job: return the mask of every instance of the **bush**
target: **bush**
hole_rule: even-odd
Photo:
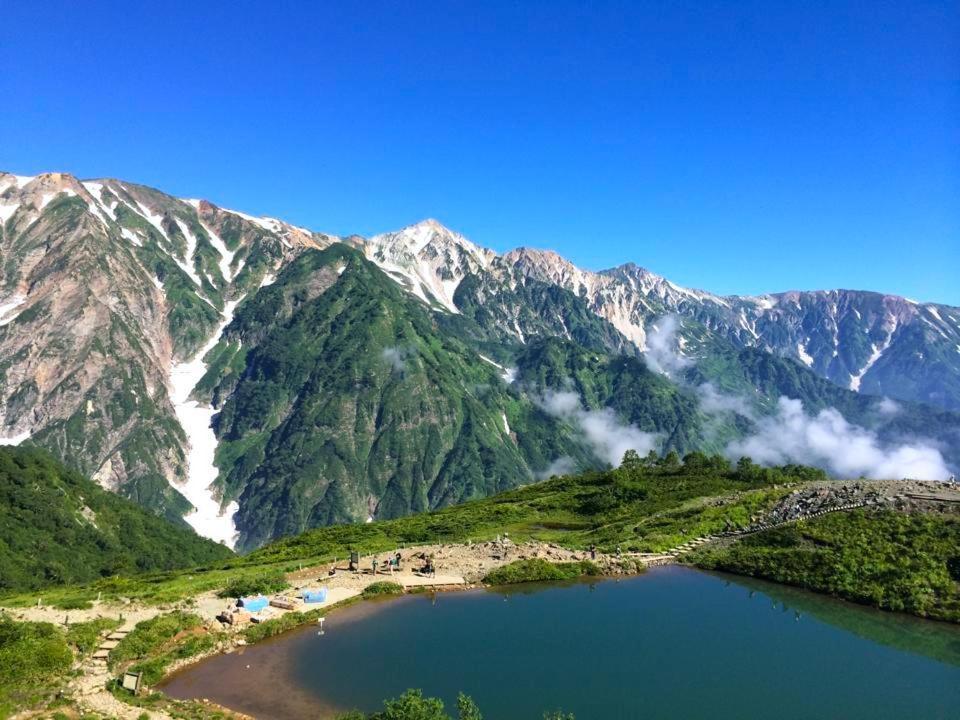
[[[530,582],[554,581],[575,579],[584,576],[599,576],[602,572],[597,565],[590,561],[559,563],[552,563],[541,559],[518,560],[508,565],[493,570],[484,577],[483,582],[492,585],[503,585]]]
[[[26,709],[37,703],[56,681],[68,671],[74,659],[61,631],[49,623],[16,622],[0,615],[0,717],[6,717],[14,711]]]
[[[404,594],[404,588],[395,582],[383,581],[372,583],[364,589],[362,594],[366,598],[382,596],[399,595]]]
[[[253,595],[273,593],[283,590],[289,587],[285,577],[279,570],[253,575],[241,576],[233,580],[216,595],[222,598],[235,598]]]

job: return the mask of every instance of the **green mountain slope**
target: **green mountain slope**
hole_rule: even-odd
[[[338,244],[322,251],[305,252],[240,308],[211,357],[211,368],[197,390],[223,406],[215,422],[220,443],[217,454],[225,497],[239,499],[241,509],[237,519],[242,549],[319,525],[395,517],[488,495],[526,482],[556,454],[572,454],[589,463],[589,457],[565,440],[565,431],[556,421],[507,389],[496,368],[453,337],[440,333],[434,316],[356,251]]]
[[[101,488],[75,471],[65,468],[40,449],[0,448],[0,591],[36,589],[56,584],[86,582],[113,574],[189,567],[230,557],[232,553],[226,548],[196,535],[190,530],[176,526]]]

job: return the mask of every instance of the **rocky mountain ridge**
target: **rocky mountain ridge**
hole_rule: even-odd
[[[802,375],[815,373],[842,388],[953,408],[960,397],[960,310],[853,291],[785,293],[754,298],[722,297],[683,288],[632,263],[599,273],[581,270],[555,253],[523,248],[499,255],[430,220],[370,238],[340,238],[112,179],[81,181],[60,172],[29,177],[0,175],[0,442],[39,444],[108,488],[230,545],[238,531],[244,548],[319,524],[393,516],[489,494],[563,467],[588,467],[616,454],[617,444],[600,448],[588,438],[591,422],[617,434],[628,421],[626,436],[666,449],[722,448],[717,438],[737,438],[753,420],[727,421],[719,435],[693,390],[648,372],[637,356],[664,350],[663,326],[676,322],[668,351],[678,355],[680,367],[743,363],[736,350],[754,348],[800,361],[777,368],[776,382],[747,373],[731,375],[741,389],[761,386],[772,401],[781,385],[849,408],[856,419],[873,416]],[[562,392],[575,377],[583,408],[550,414],[543,393]],[[911,405],[897,432],[910,434],[936,414]],[[557,350],[540,346],[555,338],[582,349],[550,369]],[[936,421],[952,433],[953,416],[942,412]]]

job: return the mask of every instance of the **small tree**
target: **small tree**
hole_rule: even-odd
[[[671,450],[658,461],[658,467],[670,471],[675,471],[681,467],[681,462],[678,454],[675,450]]]
[[[627,449],[624,454],[621,463],[621,467],[631,470],[642,467],[643,462],[635,449]]]
[[[424,698],[421,690],[410,689],[396,699],[385,701],[385,710],[372,716],[373,720],[450,720],[450,716],[445,713],[442,701],[436,698]]]
[[[482,720],[482,715],[474,701],[467,695],[460,693],[457,700],[458,714],[459,720]]]

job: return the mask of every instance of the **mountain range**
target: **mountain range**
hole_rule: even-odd
[[[724,296],[683,288],[632,263],[601,272],[584,271],[552,252],[522,247],[502,255],[480,247],[431,219],[374,238],[336,237],[113,179],[82,181],[61,172],[28,177],[0,173],[0,438],[45,448],[98,483],[208,537],[248,550],[272,539],[326,524],[394,517],[479,497],[557,473],[617,463],[625,450],[684,453],[696,450],[749,454],[764,462],[813,462],[840,476],[945,476],[960,466],[960,309],[866,291],[794,291],[754,297]]]

